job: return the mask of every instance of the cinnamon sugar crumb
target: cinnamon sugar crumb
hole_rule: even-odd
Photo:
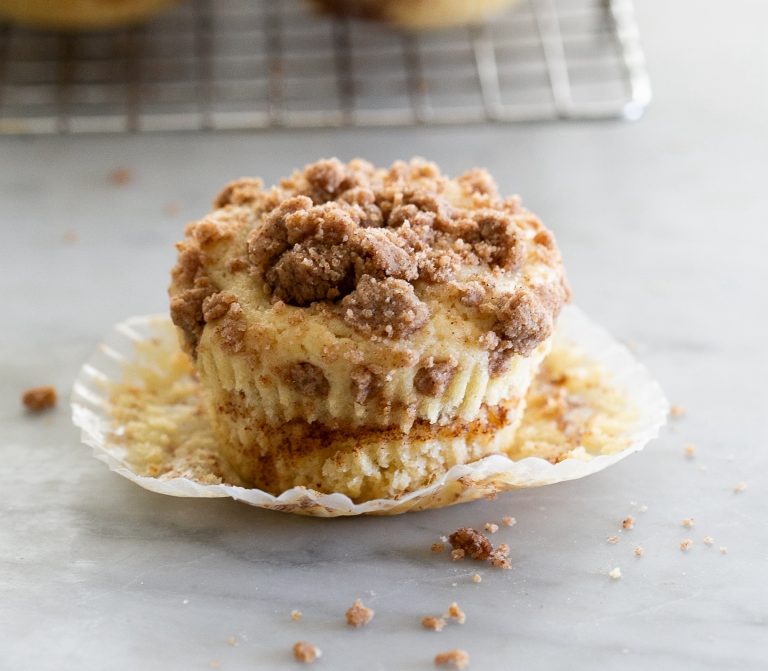
[[[466,615],[456,602],[451,603],[445,616],[454,620],[459,624],[464,624],[466,621]]]
[[[501,521],[504,526],[510,527],[514,526],[517,522],[515,517],[509,516],[504,516]]]
[[[690,443],[684,445],[683,449],[684,455],[688,458],[694,458],[696,451],[696,446]]]
[[[464,527],[460,528],[449,536],[449,540],[453,548],[461,550],[474,560],[483,560],[488,558],[493,550],[493,547],[487,537],[481,533],[471,528]]]
[[[445,546],[444,543],[433,543],[431,547],[431,552],[434,553],[441,553],[445,550]]]
[[[686,527],[687,528],[692,528],[694,525],[694,519],[692,518],[686,518],[681,521],[682,526]]]
[[[635,520],[632,516],[629,516],[622,521],[622,528],[628,530],[633,528]]]
[[[704,543],[709,546],[713,545],[715,539],[711,536],[706,536],[702,539]]]
[[[346,620],[348,625],[352,627],[358,628],[368,624],[374,618],[374,611],[364,605],[360,599],[356,599],[351,607],[346,612]]]
[[[738,482],[734,488],[734,493],[741,493],[747,490],[748,486],[746,482]]]
[[[484,526],[485,530],[492,534],[497,532],[499,528],[497,524],[491,523],[486,523]]]
[[[451,558],[454,562],[455,561],[463,560],[465,556],[465,552],[462,548],[458,548],[451,551]]]
[[[644,556],[645,553],[644,548],[640,547],[642,546],[638,546],[634,549],[634,553],[636,557],[640,557]]]
[[[671,405],[669,415],[674,418],[678,418],[683,416],[688,412],[685,408],[679,405]]]
[[[293,652],[295,659],[303,663],[311,663],[322,656],[322,651],[316,646],[308,642],[302,641],[296,642],[293,647]]]
[[[511,569],[511,564],[505,554],[499,550],[495,550],[489,558],[489,563],[495,568],[506,570]]]
[[[28,389],[22,395],[21,400],[26,409],[31,412],[37,413],[51,408],[56,405],[58,398],[56,390],[53,386],[47,385]]]
[[[478,583],[482,582],[482,577],[481,575],[476,573],[471,578],[474,583]]]
[[[435,656],[434,661],[435,665],[448,667],[458,669],[465,669],[469,664],[469,654],[465,651],[461,649],[455,649],[439,653]]]
[[[680,547],[681,551],[687,552],[693,545],[693,540],[691,539],[685,539],[680,543]]]
[[[302,617],[302,615],[301,611],[297,610],[292,610],[290,614],[290,617],[292,621],[300,621]]]
[[[445,620],[441,617],[436,617],[433,615],[426,615],[421,618],[421,626],[432,631],[442,631],[445,626]]]

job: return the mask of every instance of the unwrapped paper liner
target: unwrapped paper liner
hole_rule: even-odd
[[[114,439],[116,428],[109,412],[110,383],[119,382],[123,376],[123,368],[135,355],[136,344],[152,338],[161,340],[172,354],[178,347],[166,316],[136,316],[116,325],[105,341],[82,368],[74,384],[72,396],[73,421],[82,431],[82,441],[92,447],[94,456],[108,465],[110,469],[150,491],[180,497],[228,497],[262,508],[308,515],[327,517],[367,514],[394,514],[444,506],[494,495],[505,490],[540,486],[580,478],[597,472],[640,450],[655,437],[666,421],[668,404],[660,387],[627,348],[575,307],[567,307],[559,319],[556,340],[574,344],[609,372],[611,384],[622,392],[635,411],[635,419],[621,438],[626,447],[613,453],[595,455],[588,458],[570,458],[554,463],[540,457],[527,457],[516,461],[501,455],[493,455],[469,464],[454,466],[428,486],[411,492],[397,499],[376,499],[356,504],[343,494],[327,494],[297,486],[276,496],[261,490],[225,484],[205,484],[183,477],[164,479],[137,474],[128,462],[125,445]]]

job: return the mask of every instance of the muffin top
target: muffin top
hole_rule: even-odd
[[[178,261],[172,272],[171,315],[182,334],[184,349],[194,357],[207,324],[215,323],[218,335],[232,353],[258,348],[287,328],[305,328],[309,320],[356,350],[385,358],[393,368],[430,353],[419,342],[441,322],[439,337],[486,351],[491,374],[503,370],[510,357],[527,355],[552,334],[555,318],[570,294],[554,238],[535,215],[524,209],[518,197],[502,198],[492,177],[483,169],[474,169],[454,179],[443,176],[434,164],[418,159],[396,162],[387,170],[358,159],[345,164],[334,158],[317,161],[267,190],[260,179],[242,178],[227,185],[214,202],[214,212],[187,227],[185,239],[178,244]],[[427,391],[441,384],[441,377],[451,365],[449,358],[426,368],[430,373],[413,382]],[[293,373],[308,388],[316,384],[310,367]]]

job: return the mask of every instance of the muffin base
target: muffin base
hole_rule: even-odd
[[[379,498],[397,498],[410,491],[426,486],[454,466],[471,462],[494,453],[501,453],[511,442],[524,411],[525,400],[513,397],[494,407],[483,407],[478,418],[469,422],[458,420],[445,424],[435,424],[418,419],[407,434],[397,429],[358,428],[351,430],[331,430],[319,424],[295,420],[278,427],[244,422],[234,424],[211,413],[212,427],[219,441],[221,454],[246,485],[276,494],[296,486],[304,486],[318,491],[343,493],[355,502]]]

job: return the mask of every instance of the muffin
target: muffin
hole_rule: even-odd
[[[139,22],[177,3],[180,0],[0,0],[0,17],[23,24],[41,28],[73,30],[106,28]]]
[[[217,196],[212,213],[187,227],[170,285],[171,315],[184,349],[193,359],[205,393],[207,410],[224,456],[246,484],[276,494],[297,485],[347,495],[355,501],[397,497],[429,483],[453,466],[507,449],[523,412],[526,391],[548,349],[556,317],[570,295],[554,236],[514,197],[502,199],[490,174],[477,168],[451,180],[426,161],[397,162],[385,170],[358,159],[346,164],[332,158],[315,162],[269,189],[259,179],[245,178],[231,183]]]
[[[341,15],[347,15],[387,22],[405,28],[420,30],[450,27],[482,22],[494,14],[509,6],[516,4],[517,0],[311,0],[314,7],[323,12]]]

